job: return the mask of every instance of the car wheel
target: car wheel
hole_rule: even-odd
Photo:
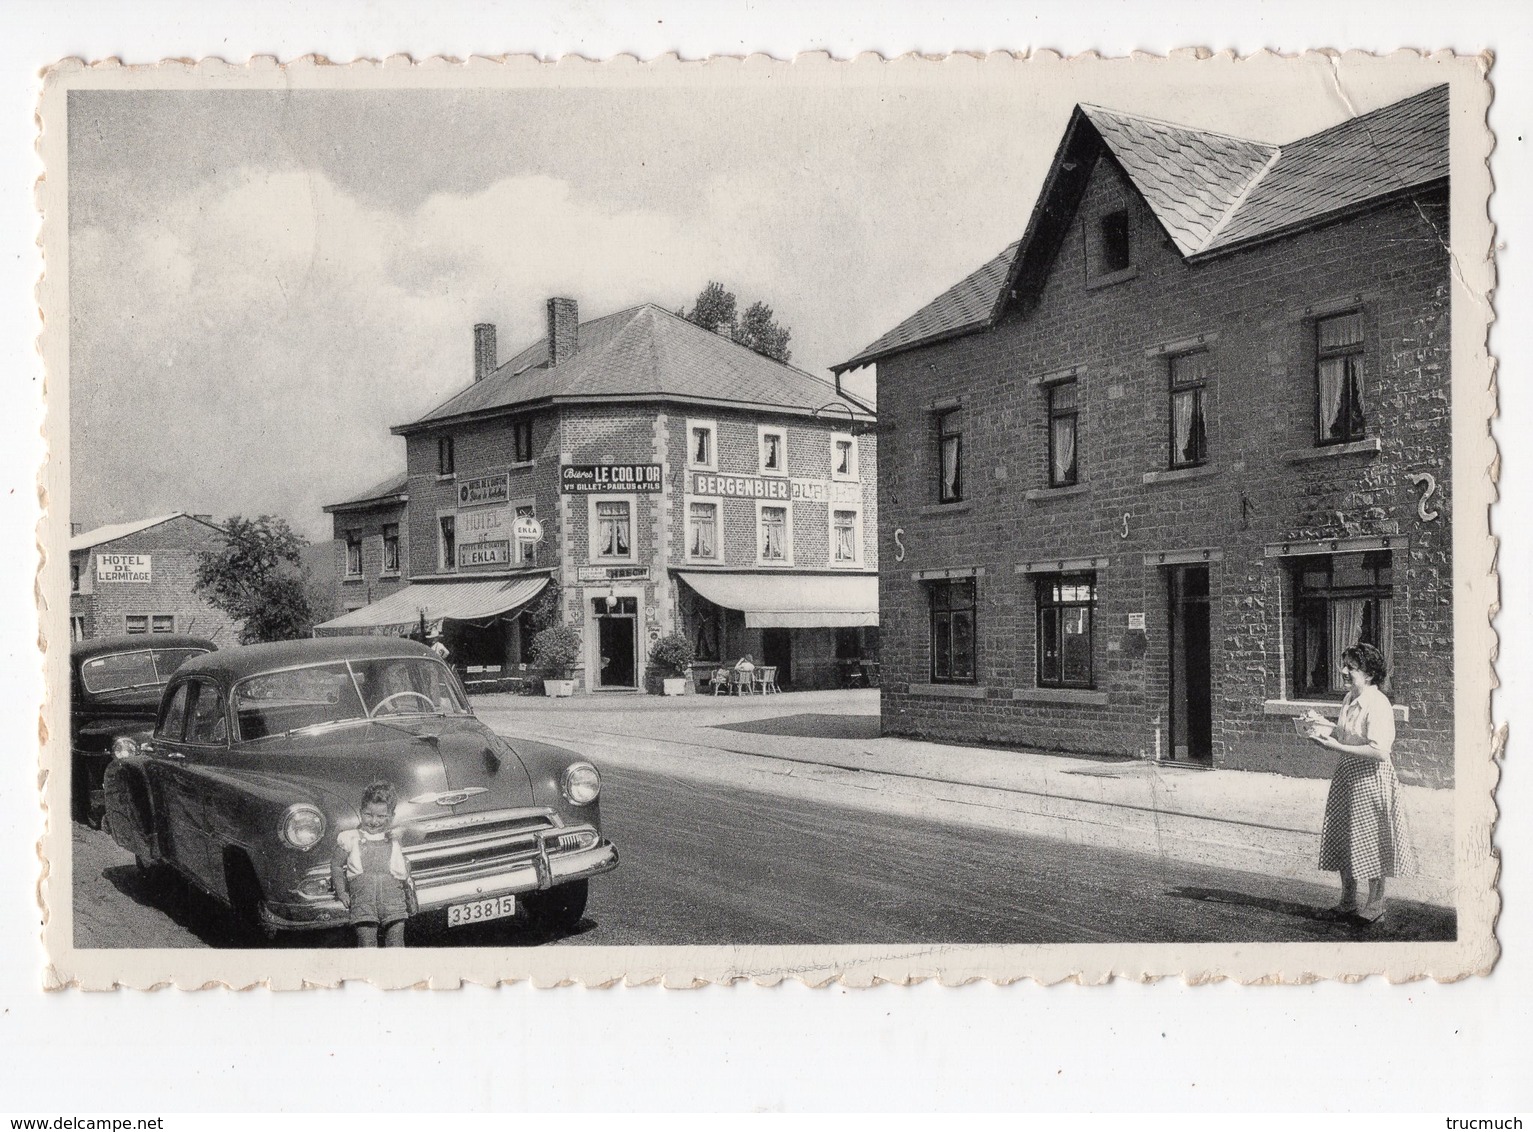
[[[530,926],[537,931],[550,934],[571,932],[579,925],[587,904],[589,887],[588,881],[583,879],[564,884],[545,891],[527,894],[522,898],[526,907]]]
[[[226,861],[226,883],[237,942],[243,946],[256,946],[270,942],[276,933],[264,924],[260,915],[262,892],[259,880],[249,860],[242,855],[231,855]]]

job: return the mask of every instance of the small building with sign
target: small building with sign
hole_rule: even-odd
[[[209,639],[226,646],[236,643],[239,623],[197,596],[194,587],[199,552],[218,549],[225,541],[224,531],[212,523],[211,516],[177,513],[99,527],[70,536],[70,617],[72,641],[119,635],[185,634]]]
[[[1453,781],[1454,696],[1448,87],[1428,90],[1279,147],[1086,105],[1074,109],[1022,239],[840,366],[839,372],[877,364],[880,417],[884,732],[1308,775],[1329,774],[1335,758],[1294,736],[1294,717],[1313,709],[1334,717],[1345,689],[1342,652],[1362,640],[1386,654],[1399,733],[1393,754],[1403,780],[1441,786]]]
[[[556,620],[578,628],[585,652],[573,676],[581,690],[642,690],[648,685],[649,647],[664,634],[684,632],[696,647],[702,672],[733,664],[743,656],[776,669],[779,687],[822,687],[868,679],[877,667],[876,441],[873,409],[823,379],[763,356],[649,303],[581,323],[573,299],[548,301],[546,333],[505,363],[497,361],[495,326],[474,327],[474,383],[418,420],[394,428],[406,440],[406,588],[318,627],[319,632],[407,632],[440,628],[456,663],[471,668],[528,663],[531,635]]]

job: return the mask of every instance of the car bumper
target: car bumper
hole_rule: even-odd
[[[417,886],[418,914],[440,911],[454,904],[499,896],[531,893],[612,871],[618,864],[617,850],[611,842],[604,840],[590,849],[551,854],[540,853],[492,875]],[[322,897],[282,902],[267,900],[261,906],[261,919],[267,928],[287,931],[332,928],[349,922],[349,911],[333,894]]]

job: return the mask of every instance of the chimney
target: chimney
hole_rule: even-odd
[[[547,302],[547,337],[549,366],[557,366],[573,357],[578,348],[578,305],[575,300],[567,298],[550,298]]]
[[[498,365],[495,323],[481,323],[474,326],[474,379],[477,383],[492,374]]]

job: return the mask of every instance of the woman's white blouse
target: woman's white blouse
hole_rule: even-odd
[[[1359,691],[1349,692],[1342,705],[1335,735],[1336,741],[1349,745],[1371,744],[1386,756],[1390,755],[1396,732],[1393,709],[1386,695],[1377,687],[1370,685]]]

